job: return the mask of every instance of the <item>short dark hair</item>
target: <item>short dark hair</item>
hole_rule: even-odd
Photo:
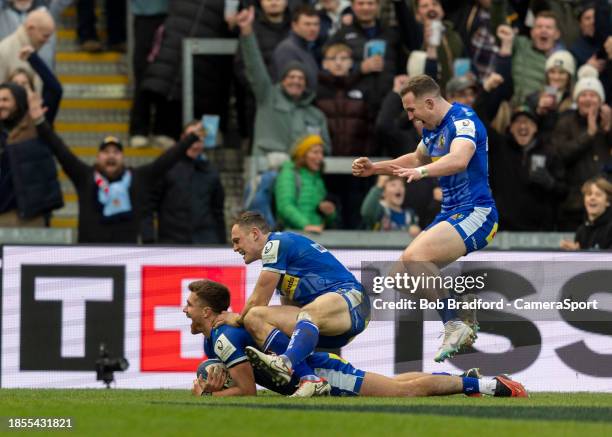
[[[400,89],[400,96],[403,97],[410,92],[412,92],[416,98],[426,95],[432,95],[436,97],[440,96],[440,87],[434,79],[427,75],[423,74],[411,77]]]
[[[216,313],[220,313],[227,310],[230,304],[230,293],[227,287],[220,283],[207,279],[195,281],[189,284],[188,289],[192,292],[196,294],[200,303],[208,305]]]
[[[302,5],[295,8],[292,13],[292,22],[298,22],[300,17],[301,17],[302,15],[310,17],[315,16],[319,17],[317,12],[312,6],[308,5]]]
[[[535,15],[534,22],[539,18],[547,18],[552,19],[555,21],[555,25],[559,30],[559,21],[556,14],[550,10],[542,10]]]
[[[256,211],[244,211],[234,220],[234,224],[243,227],[255,227],[259,228],[262,232],[267,234],[271,231],[270,226],[267,222],[262,214]]]

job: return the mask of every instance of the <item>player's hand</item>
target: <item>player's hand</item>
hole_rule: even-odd
[[[303,231],[311,233],[315,233],[319,234],[323,232],[323,227],[320,225],[306,225],[303,229]]]
[[[363,74],[367,74],[379,72],[382,72],[384,68],[384,61],[381,55],[374,55],[362,61],[361,66],[361,71]]]
[[[254,6],[250,6],[249,8],[241,10],[235,17],[236,23],[240,28],[241,34],[243,36],[247,36],[253,33],[253,24],[255,13]]]
[[[424,176],[422,176],[421,172],[414,168],[404,168],[398,167],[393,169],[393,173],[394,175],[407,178],[407,183],[411,183],[411,182],[420,180]]]
[[[227,376],[225,370],[220,366],[210,366],[207,379],[206,384],[204,391],[212,393],[222,390]]]
[[[579,250],[580,246],[578,242],[576,242],[568,240],[562,240],[560,243],[560,248],[566,250]]]
[[[232,312],[225,311],[218,315],[213,324],[213,328],[217,328],[223,325],[233,326],[236,327],[240,327],[238,320],[240,319],[240,315]]]
[[[192,389],[191,391],[193,395],[198,397],[202,395],[206,386],[206,381],[201,377],[203,376],[199,375],[198,378],[193,380],[193,384]]]
[[[326,216],[328,216],[332,214],[336,211],[336,208],[334,203],[328,200],[324,200],[319,203],[318,208],[321,213]]]
[[[353,176],[360,177],[368,177],[374,174],[374,165],[369,158],[365,157],[361,157],[354,160],[352,164],[352,172]]]
[[[25,61],[34,53],[35,49],[30,45],[24,45],[20,50],[18,56],[20,60]]]

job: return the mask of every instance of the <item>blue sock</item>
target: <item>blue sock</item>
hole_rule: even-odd
[[[443,309],[438,309],[437,311],[441,318],[443,323],[454,319],[458,319],[458,315],[456,309],[449,309],[449,301],[455,301],[454,298],[448,297],[450,298],[441,299],[440,302],[443,302]]]
[[[480,390],[479,381],[477,378],[467,377],[462,377],[463,385],[463,393],[467,395],[475,393],[480,393]]]
[[[303,362],[309,355],[313,353],[318,342],[319,334],[319,329],[315,324],[308,320],[299,320],[296,325],[288,347],[284,355],[291,361],[293,368],[297,364]]]
[[[265,342],[264,341],[263,351],[267,353],[269,352],[273,352],[278,355],[284,354],[290,342],[289,337],[277,329],[274,329],[269,335]],[[306,364],[306,360],[292,367],[294,374],[300,379],[304,377],[313,376],[315,372]]]

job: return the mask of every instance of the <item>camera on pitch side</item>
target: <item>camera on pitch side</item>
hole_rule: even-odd
[[[97,380],[103,381],[107,388],[110,388],[110,384],[114,381],[114,371],[125,371],[129,366],[128,360],[123,357],[110,357],[109,352],[104,343],[100,343],[99,348],[99,357],[95,363],[95,367],[97,375]]]

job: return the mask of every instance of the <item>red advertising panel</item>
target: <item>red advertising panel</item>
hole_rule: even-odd
[[[242,266],[142,266],[142,308],[141,331],[141,371],[152,372],[168,371],[166,372],[194,371],[205,356],[202,349],[201,356],[185,358],[182,354],[183,336],[190,336],[190,322],[181,312],[187,297],[186,284],[192,281],[205,278],[222,283],[230,289],[231,295],[231,310],[235,312],[241,311],[245,302],[246,269]],[[160,329],[159,324],[160,313],[162,309],[169,312],[175,321],[183,317],[185,322],[175,329],[171,328]],[[198,336],[199,341],[203,341],[203,336]],[[192,343],[194,338],[188,338]]]

